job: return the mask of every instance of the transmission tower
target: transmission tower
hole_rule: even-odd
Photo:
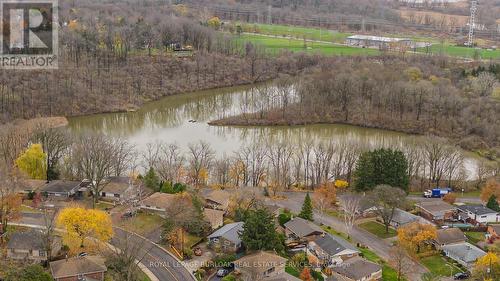
[[[469,27],[469,32],[468,37],[467,46],[472,47],[474,46],[474,33],[475,21],[478,3],[478,0],[471,0],[470,14]]]

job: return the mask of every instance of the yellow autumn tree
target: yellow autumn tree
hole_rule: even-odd
[[[336,188],[343,189],[347,188],[349,185],[347,181],[338,179],[339,180],[335,180],[334,184]]]
[[[80,243],[80,247],[84,247],[85,239],[93,239],[104,242],[109,241],[113,235],[112,224],[110,216],[103,211],[94,209],[88,209],[76,206],[66,208],[61,211],[57,219],[57,226],[64,229],[69,239],[77,239]]]
[[[217,17],[214,17],[210,18],[207,22],[208,26],[216,30],[218,30],[221,26],[221,22],[219,18]]]
[[[428,248],[428,242],[437,238],[437,233],[436,229],[433,225],[427,224],[423,224],[416,222],[400,227],[397,231],[397,235],[399,243],[402,247],[406,248],[409,252],[414,253],[419,253],[426,248]]]
[[[474,276],[478,280],[488,280],[489,277],[492,280],[499,280],[500,276],[500,259],[496,253],[489,251],[485,256],[478,258],[475,264],[474,269]]]
[[[20,170],[28,175],[32,179],[46,179],[47,155],[43,151],[42,144],[33,144],[25,150],[16,160],[16,164],[19,169]]]

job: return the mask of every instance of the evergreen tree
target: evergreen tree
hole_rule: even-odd
[[[274,219],[273,215],[265,208],[260,208],[255,210],[249,210],[244,223],[243,230],[240,234],[242,240],[248,250],[273,250],[280,252],[284,250],[284,241],[276,231]]]
[[[491,195],[488,200],[486,207],[495,211],[500,212],[500,208],[499,204],[495,195]]]
[[[305,198],[303,204],[301,211],[298,216],[304,219],[311,221],[313,220],[313,208],[311,199],[309,195],[309,193],[307,193]]]
[[[356,166],[354,187],[358,191],[367,191],[372,190],[375,186],[384,184],[401,188],[406,191],[408,188],[409,182],[408,171],[408,163],[406,158],[401,151],[382,148],[379,149],[363,153],[360,157]]]
[[[144,185],[147,187],[152,189],[156,192],[160,190],[160,186],[161,186],[160,180],[153,168],[151,167],[143,178]]]

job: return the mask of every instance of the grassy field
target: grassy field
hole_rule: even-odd
[[[434,273],[440,276],[450,276],[450,273],[455,274],[459,272],[462,272],[462,270],[453,264],[447,261],[446,258],[440,255],[434,255],[429,257],[421,258],[420,260],[423,265],[433,273]]]
[[[377,236],[380,238],[384,239],[393,237],[397,235],[396,229],[390,228],[389,227],[389,231],[390,232],[386,233],[384,225],[380,223],[373,221],[370,221],[359,224],[360,227]]]
[[[326,41],[330,42],[343,43],[347,37],[353,35],[350,33],[344,33],[330,30],[315,28],[304,27],[294,26],[278,25],[260,24],[246,24],[242,26],[244,31],[245,32],[257,33],[285,37],[305,38],[312,40]]]
[[[476,244],[481,241],[484,241],[485,239],[485,233],[483,232],[464,232],[464,233],[468,239],[470,243],[475,244]]]
[[[245,34],[240,36],[235,39],[243,43],[249,42],[265,47],[266,51],[272,54],[276,54],[284,50],[295,52],[318,53],[329,55],[349,56],[360,55],[375,55],[379,54],[379,50],[373,49],[358,48],[336,45],[328,43],[306,42],[306,46],[304,46],[304,41],[302,40],[273,37],[266,36],[255,34]]]
[[[500,49],[494,50],[489,50],[469,48],[464,46],[457,46],[446,44],[439,44],[433,45],[429,48],[421,48],[417,50],[420,52],[425,53],[438,54],[442,54],[454,57],[475,58],[477,53],[481,59],[500,59]]]

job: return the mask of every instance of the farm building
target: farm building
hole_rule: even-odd
[[[366,35],[352,35],[347,38],[345,43],[350,46],[354,46],[366,48],[376,48],[384,50],[399,50],[412,48],[415,45],[412,39],[406,38],[399,38],[385,37]]]

